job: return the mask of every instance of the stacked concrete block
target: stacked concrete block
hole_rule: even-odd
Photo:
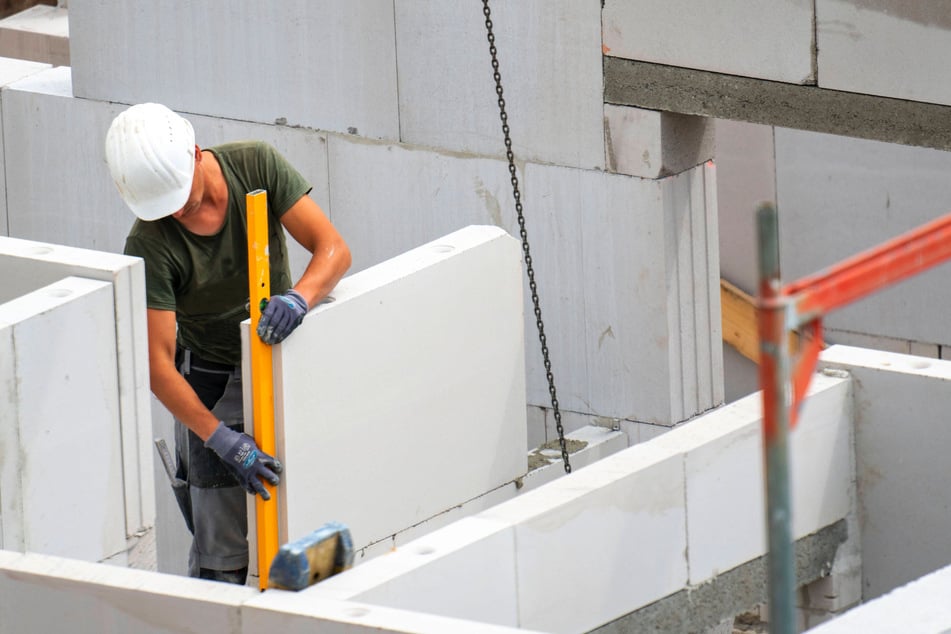
[[[859,0],[817,0],[816,5],[818,56],[818,84],[824,88],[941,104],[951,104],[951,89],[946,82],[935,80],[944,73],[944,65],[951,42],[951,21],[947,6],[940,3],[904,2],[871,2]]]
[[[50,68],[49,64],[13,59],[2,57],[0,61],[0,88],[37,72]],[[5,179],[0,179],[0,236],[9,235],[8,218],[6,196],[6,184]],[[2,144],[0,144],[0,161],[3,161],[4,155]],[[2,140],[2,128],[0,128],[0,140]]]
[[[510,484],[526,473],[525,387],[521,276],[518,242],[497,227],[468,227],[344,279],[333,293],[335,300],[312,311],[288,343],[275,349],[275,413],[278,443],[277,454],[288,468],[281,489],[282,540],[298,538],[330,520],[342,521],[350,529],[357,549],[385,539],[485,493]]]
[[[586,632],[677,592],[715,581],[716,576],[765,554],[765,514],[762,490],[761,398],[755,395],[702,416],[655,439],[620,452],[572,474],[426,536],[300,593],[309,600],[330,599],[356,601],[459,617],[481,612],[493,623],[553,632]],[[791,438],[790,478],[794,494],[792,531],[798,539],[843,519],[852,509],[849,445],[852,392],[848,378],[818,375],[815,379],[799,425]],[[733,615],[717,613],[718,606],[706,606],[711,625]],[[584,577],[584,585],[567,581]]]
[[[104,138],[111,119],[123,109],[120,105],[72,98],[69,67],[58,67],[30,76],[5,88],[0,95],[3,113],[3,132],[6,156],[16,156],[16,160],[5,160],[9,236],[109,252],[121,252],[125,237],[134,219],[117,195],[104,158]]]
[[[951,168],[951,152],[910,147],[776,128],[777,187],[783,275],[787,282],[805,276],[951,212],[951,183],[946,176]],[[947,296],[934,290],[943,287],[948,270],[947,264],[877,293],[853,305],[831,313],[824,321],[828,329],[936,344],[945,344],[950,339],[944,317],[951,309]]]
[[[115,366],[112,371],[115,376],[118,399],[118,420],[110,432],[113,437],[121,439],[122,485],[126,535],[131,536],[143,529],[153,526],[155,518],[155,499],[152,474],[152,431],[150,423],[144,270],[141,260],[120,255],[10,238],[0,238],[0,270],[5,278],[4,291],[5,299],[14,298],[71,275],[103,281],[111,284],[113,301],[110,322],[113,326],[111,339],[106,343],[115,350]],[[64,320],[51,325],[75,334],[68,321]],[[23,374],[25,380],[38,380],[37,376]],[[60,406],[73,408],[65,402]]]
[[[46,65],[17,62],[9,70],[16,79],[29,74],[24,80],[11,82],[2,92],[6,150],[19,158],[5,165],[9,220],[2,225],[8,234],[16,237],[120,253],[134,218],[115,190],[105,161],[104,140],[110,122],[125,106],[118,104],[73,98],[70,68],[50,68]],[[310,196],[329,214],[327,135],[307,129],[270,125],[184,113],[195,128],[197,144],[202,147],[246,139],[261,140],[272,144],[282,152],[313,186]],[[289,238],[292,272],[298,275],[305,269],[310,254]],[[50,179],[58,180],[58,187],[45,186]]]
[[[173,5],[76,0],[70,4],[70,51],[74,74],[74,92],[77,97],[123,103],[157,101],[179,111],[267,123],[277,122],[389,140],[399,139],[394,3],[388,0],[360,0],[343,4],[329,4],[298,0],[275,5],[248,0],[219,4],[192,0]]]
[[[197,630],[219,634],[250,634],[266,631],[294,633],[318,631],[329,634],[443,634],[447,632],[462,634],[525,634],[526,630],[392,609],[363,603],[329,600],[310,600],[300,593],[273,590],[263,594],[252,588],[111,567],[48,556],[0,551],[0,621],[5,631],[36,632],[56,632],[67,628],[76,634],[98,634],[102,632],[133,632],[145,634],[186,634]]]
[[[0,56],[46,63],[58,66],[68,66],[70,62],[69,57],[69,22],[66,8],[39,4],[0,20]]]
[[[946,538],[947,510],[951,504],[946,483],[946,448],[951,441],[945,417],[950,406],[947,387],[951,378],[951,362],[842,346],[833,346],[822,354],[822,365],[847,370],[854,378],[856,415],[855,448],[860,515],[864,600],[874,598],[951,562],[951,549]]]
[[[643,0],[636,2],[606,0],[603,11],[603,34],[605,55],[791,83],[815,83],[813,54],[814,38],[814,4],[812,0],[795,0],[779,4],[765,0],[730,0],[700,5],[689,0]]]
[[[66,627],[78,634],[90,634],[107,631],[122,632],[161,633],[193,631],[199,622],[204,631],[225,634],[242,633],[239,611],[241,604],[260,594],[254,588],[167,576],[149,572],[90,564],[73,560],[29,554],[23,555],[0,551],[0,568],[5,574],[0,575],[0,621],[5,631],[46,632],[62,631]]]
[[[543,317],[561,406],[566,410],[670,426],[722,403],[721,361],[714,168],[708,164],[659,182],[604,173],[530,164],[525,169],[526,205],[535,215],[531,242]],[[526,321],[529,402],[534,405],[545,406],[549,399],[533,315]]]
[[[508,228],[516,226],[509,176],[504,161],[493,159],[461,156],[396,145],[355,142],[347,137],[333,136],[329,138],[330,207],[336,227],[349,242],[353,256],[353,270],[357,271],[376,264],[470,224],[490,224]]]
[[[45,553],[99,562],[125,550],[126,544],[122,454],[114,297],[111,283],[76,277],[66,277],[15,298],[6,297],[0,307],[0,381],[3,385],[4,403],[0,413],[0,546],[5,549]]]
[[[526,2],[496,2],[491,5],[494,34],[514,152],[516,158],[590,169],[604,167],[602,108],[601,13],[598,3],[581,3],[570,0],[533,0]],[[400,107],[400,137],[403,142],[481,155],[502,155],[504,148],[482,5],[465,7],[452,3],[423,3],[412,0],[396,0],[396,30]]]

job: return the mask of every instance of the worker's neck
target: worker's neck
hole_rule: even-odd
[[[176,219],[190,232],[198,235],[207,236],[216,235],[225,224],[228,202],[228,189],[219,163],[211,152],[203,151],[201,161],[198,172],[201,179],[201,201],[192,212],[184,214]]]

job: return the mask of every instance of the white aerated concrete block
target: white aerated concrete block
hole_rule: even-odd
[[[653,451],[645,444],[604,459],[594,465],[485,512],[481,516],[516,522],[517,572],[519,587],[519,625],[548,632],[576,632],[589,630],[680,589],[687,580],[683,465],[680,457]],[[570,583],[571,579],[584,579],[584,583]]]
[[[69,66],[69,22],[67,9],[39,4],[0,20],[0,56],[47,63],[59,66]]]
[[[199,0],[180,1],[173,6],[157,3],[110,4],[88,0],[76,0],[69,8],[75,96],[124,103],[157,101],[179,111],[268,123],[276,122],[398,141],[399,129],[394,8],[392,0],[357,0],[341,4],[291,0],[279,5],[248,0],[237,0],[224,6]]]
[[[808,630],[809,634],[852,634],[858,632],[865,634],[891,634],[895,632],[914,632],[918,634],[943,634],[951,630],[951,605],[947,600],[951,587],[951,565],[917,579],[878,598],[856,607],[839,617]]]
[[[5,86],[10,83],[17,81],[32,74],[50,68],[49,64],[0,57],[0,86]],[[0,236],[9,235],[6,188],[6,179],[0,179]],[[4,160],[3,144],[0,142],[0,161]],[[0,141],[3,141],[2,127],[0,127]]]
[[[598,4],[571,0],[530,0],[492,4],[492,21],[513,149],[516,158],[590,169],[605,167],[602,101],[601,11]],[[502,156],[505,150],[482,8],[465,7],[454,3],[396,0],[396,15],[401,141],[467,153]]]
[[[777,186],[783,277],[788,283],[898,236],[946,214],[951,210],[951,181],[946,177],[951,169],[951,152],[940,151],[777,128],[775,132],[776,146]],[[824,321],[826,328],[944,345],[951,342],[944,315],[951,313],[951,297],[934,289],[943,287],[949,272],[948,263],[875,293],[856,303],[830,313]]]
[[[951,546],[947,539],[947,509],[951,507],[951,496],[946,485],[947,465],[947,447],[951,445],[951,429],[947,424],[947,413],[951,407],[951,362],[843,346],[833,346],[822,353],[822,364],[850,371],[854,379],[856,413],[855,442],[857,488],[859,495],[864,599],[874,598],[951,562]]]
[[[140,259],[115,254],[32,241],[0,237],[0,273],[6,281],[0,293],[0,303],[55,282],[68,275],[81,276],[111,283],[114,302],[113,310],[114,334],[110,344],[116,349],[120,424],[111,433],[122,439],[122,457],[126,534],[131,535],[143,528],[153,526],[155,518],[155,493],[152,472],[152,431],[150,415],[144,265]]]
[[[749,294],[755,293],[758,286],[758,262],[756,256],[756,229],[755,212],[759,202],[776,200],[776,173],[774,129],[770,126],[725,120],[715,120],[715,129],[717,189],[717,208],[719,221],[720,257],[720,275]]]
[[[951,85],[934,79],[945,72],[945,62],[951,42],[951,14],[943,3],[915,2],[870,2],[866,0],[817,0],[818,78],[820,87],[895,98],[951,105]]]
[[[679,173],[701,164],[714,157],[714,124],[712,119],[702,117],[605,104],[604,109],[606,163],[609,171],[648,178],[657,178]]]
[[[269,591],[247,602],[242,607],[242,634],[254,634],[267,631],[280,632],[284,634],[309,634],[317,630],[322,634],[444,634],[448,632],[455,634],[532,634],[528,630],[396,609],[358,602],[328,600],[315,598],[308,592],[297,592]]]
[[[675,429],[652,443],[682,452],[685,457],[687,526],[691,584],[699,584],[764,554],[766,543],[761,394],[754,394]],[[849,455],[851,414],[850,381],[816,374],[813,378],[800,421],[790,434],[790,478],[792,498],[792,531],[795,539],[808,535],[845,517],[850,508],[849,487],[852,478]]]
[[[670,65],[798,84],[814,81],[813,60],[813,0],[794,0],[778,3],[767,0],[721,0],[715,3],[699,3],[688,0],[641,0],[637,2],[622,0],[606,0],[603,11],[604,51],[606,55]]]
[[[314,309],[290,340],[275,349],[275,415],[277,423],[277,453],[287,467],[282,484],[281,508],[286,527],[281,539],[295,539],[334,519],[349,527],[358,550],[523,476],[527,470],[520,256],[518,242],[496,227],[471,226],[342,280],[334,292],[335,301]]]
[[[538,290],[559,402],[565,410],[671,425],[722,403],[722,362],[714,168],[706,164],[660,182],[598,172],[529,164],[525,172],[526,208],[531,210],[530,240]],[[526,324],[529,402],[542,407],[550,402],[530,299],[526,294]]]
[[[106,104],[72,97],[69,67],[59,67],[35,74],[9,86],[1,92],[5,156],[18,158],[5,161],[9,235],[20,238],[112,252],[121,252],[125,237],[134,219],[117,194],[104,158],[105,133],[113,117],[124,108],[119,104]],[[51,177],[61,185],[49,187]]]
[[[4,405],[0,410],[0,533],[3,548],[73,557],[97,562],[124,550],[126,544],[121,441],[119,430],[119,383],[117,379],[115,335],[115,309],[111,284],[77,277],[68,277],[0,305],[0,352]]]
[[[224,634],[241,634],[241,604],[260,594],[256,588],[199,580],[31,554],[22,555],[0,552],[0,626],[4,632],[58,632],[67,630],[76,634],[99,634],[103,632],[133,632],[145,634],[161,634],[194,632],[198,626],[202,631]]]
[[[509,523],[478,517],[468,517],[411,542],[367,564],[356,567],[346,574],[335,576],[305,592],[314,597],[334,598],[514,627],[518,626],[518,592],[515,559],[515,530]]]

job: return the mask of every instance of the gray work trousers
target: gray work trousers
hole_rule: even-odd
[[[178,500],[193,536],[188,565],[189,576],[244,584],[249,558],[247,535],[247,493],[238,483],[216,455],[205,447],[201,439],[176,419],[175,431],[179,478],[188,482],[187,492],[182,490]],[[189,355],[179,366],[180,371],[212,413],[231,428],[243,431],[243,401],[240,368],[225,369],[207,364]]]

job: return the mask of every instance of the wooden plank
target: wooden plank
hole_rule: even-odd
[[[759,346],[756,317],[756,308],[752,297],[726,280],[720,279],[722,335],[724,341],[733,347],[745,357],[758,364],[759,354]]]

